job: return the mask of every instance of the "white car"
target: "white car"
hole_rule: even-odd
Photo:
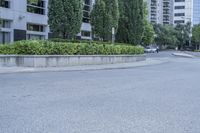
[[[152,47],[148,46],[144,48],[144,52],[147,53],[153,53],[157,52],[157,48],[156,47]]]

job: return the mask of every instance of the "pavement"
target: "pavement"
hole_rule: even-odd
[[[199,85],[200,73],[200,58],[189,58],[175,57],[169,52],[162,52],[158,54],[148,54],[146,59],[157,60],[168,60],[164,63],[120,69],[93,70],[77,71],[40,72],[34,73],[8,73],[0,74],[0,133],[200,133],[200,89]]]

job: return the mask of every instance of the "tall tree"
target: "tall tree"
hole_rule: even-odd
[[[173,26],[167,25],[155,25],[155,30],[156,36],[155,40],[156,44],[160,46],[162,49],[163,45],[165,48],[166,46],[175,48],[177,44],[176,32]]]
[[[104,17],[105,13],[105,2],[102,0],[96,0],[95,4],[91,13],[91,22],[93,34],[94,35],[101,38],[102,39],[106,38],[105,37],[105,15]]]
[[[184,48],[187,43],[188,41],[189,43],[191,31],[191,23],[189,22],[186,24],[177,24],[175,28],[177,34],[176,35],[177,41],[178,39],[178,44],[180,49],[184,49]]]
[[[110,41],[111,39],[112,32],[112,28],[115,28],[117,31],[118,26],[119,14],[118,0],[96,0],[94,7],[91,14],[91,23],[93,27],[93,33],[101,38],[105,41]]]
[[[144,30],[142,38],[142,44],[145,45],[149,45],[153,43],[155,34],[153,26],[148,20],[147,18],[148,16],[147,2],[144,2],[144,10],[143,8],[144,14],[144,21],[143,19],[144,23]]]
[[[197,50],[199,50],[200,42],[200,25],[195,25],[192,30],[192,36],[193,34],[192,39],[193,43],[194,42],[196,49]]]
[[[122,10],[120,17],[120,21],[119,22],[120,28],[122,24],[122,28],[124,29],[119,28],[118,33],[122,35],[122,39],[120,35],[117,35],[118,39],[120,42],[124,42],[134,44],[140,44],[141,42],[144,29],[144,10],[143,12],[144,7],[143,0],[125,0],[127,1],[121,0],[120,5],[121,3],[120,11]]]
[[[81,32],[80,31],[82,20],[82,13],[83,15],[82,6],[82,0],[49,0],[49,10],[48,14],[49,18],[49,23],[51,31],[58,36],[61,36],[62,38],[73,39],[77,33]]]

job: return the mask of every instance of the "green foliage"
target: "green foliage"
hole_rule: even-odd
[[[177,42],[181,50],[182,48],[183,50],[185,43],[186,45],[187,41],[189,41],[191,32],[191,24],[189,21],[188,23],[183,25],[184,24],[177,24],[175,28],[176,32],[176,37],[178,41]]]
[[[48,40],[51,40],[49,41],[56,42],[63,42],[78,43],[85,43],[94,44],[92,43],[99,44],[106,44],[109,45],[107,44],[111,45],[112,43],[113,42],[106,42],[100,41],[86,40],[70,40],[58,38],[53,38]],[[114,43],[116,45],[132,45],[132,44],[118,43]]]
[[[88,43],[80,43],[62,42],[42,41],[31,40],[29,41],[20,41],[16,42],[11,45],[5,44],[7,45],[0,45],[0,54],[8,54],[27,55],[114,55],[125,54],[129,55],[138,54],[143,54],[144,52],[143,48],[135,46],[123,45],[104,44]]]
[[[144,20],[144,30],[142,38],[142,44],[146,46],[152,44],[154,41],[154,36],[155,34],[153,26],[147,19],[148,14],[147,5],[147,4],[148,3],[144,2],[144,7],[143,12],[144,10],[144,17],[145,15]]]
[[[135,44],[140,44],[142,40],[142,36],[144,31],[144,21],[143,21],[145,16],[144,13],[144,5],[143,0],[129,0],[123,1],[125,0],[120,0],[120,5],[119,10],[120,8],[120,14],[119,27],[117,35],[117,40],[120,42]]]
[[[96,0],[94,7],[91,13],[91,24],[93,28],[93,34],[101,39],[105,41],[110,41],[112,36],[112,28],[114,27],[116,31],[118,27],[119,13],[118,0]]]
[[[166,25],[155,25],[155,29],[156,35],[155,41],[157,45],[163,46],[167,45],[168,46],[176,46],[177,44],[177,38],[176,36],[177,34],[174,28],[172,27],[174,26]]]
[[[74,38],[76,34],[80,32],[80,27],[81,27],[83,11],[82,10],[82,0],[49,0],[49,7],[48,5],[49,10],[48,15],[50,28],[54,35],[56,35],[59,37],[65,38],[72,39]]]
[[[196,45],[196,49],[197,49],[197,45],[200,45],[200,25],[195,25],[192,30],[192,36],[193,34],[192,39],[193,43]]]

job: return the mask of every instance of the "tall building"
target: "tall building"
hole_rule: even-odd
[[[0,43],[6,43],[20,40],[31,39],[48,39],[49,28],[48,25],[47,20],[48,22],[47,12],[48,0],[40,0],[36,3],[32,3],[28,0],[1,0],[0,3],[0,17],[1,21],[0,30]]]
[[[200,0],[193,0],[193,23],[194,25],[199,24],[200,24]]]
[[[174,7],[173,11],[174,9],[173,13],[174,11],[173,16],[173,24],[175,25],[179,23],[182,24],[186,24],[187,22],[191,22],[193,24],[193,0],[174,0]]]
[[[200,0],[147,0],[148,6],[149,15],[148,16],[149,21],[155,24],[171,24],[175,25],[179,23],[182,24],[187,24],[185,23],[190,22],[193,24],[191,25],[200,24]]]
[[[149,0],[147,1],[148,7],[148,13],[149,11],[148,17],[149,21],[153,23],[154,24],[171,24],[173,23],[172,18],[173,20],[172,16],[173,10],[173,1],[171,0]]]

